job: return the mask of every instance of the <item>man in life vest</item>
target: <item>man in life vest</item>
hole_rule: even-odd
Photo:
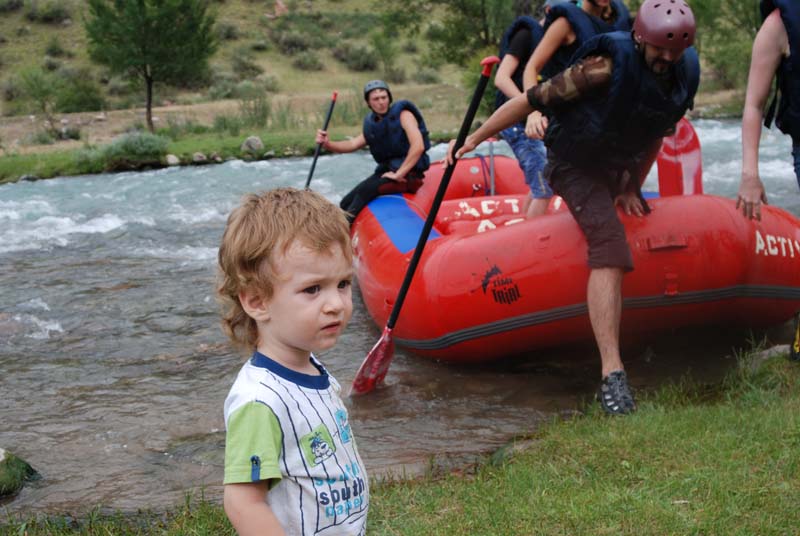
[[[523,86],[523,73],[527,62],[544,33],[540,23],[529,16],[521,16],[515,20],[502,36],[499,54],[501,61],[495,75],[496,97],[494,107],[498,108],[508,100],[522,94]],[[527,137],[525,133],[525,124],[523,120],[502,131],[499,136],[508,143],[516,157],[530,191],[524,210],[528,218],[544,214],[553,192],[542,173],[546,160],[545,144],[540,140]]]
[[[699,81],[699,61],[693,45],[696,30],[694,15],[684,1],[645,0],[638,12],[632,32],[612,32],[595,36],[577,51],[574,64],[558,75],[529,89],[526,93],[510,100],[494,113],[476,132],[469,136],[457,156],[472,150],[481,141],[525,117],[533,110],[549,110],[551,118],[544,139],[549,153],[544,173],[555,193],[563,198],[587,239],[589,275],[587,287],[587,302],[590,320],[602,362],[602,381],[598,395],[603,409],[610,414],[626,414],[635,410],[635,402],[628,384],[619,349],[619,332],[622,303],[622,274],[633,269],[632,257],[623,226],[617,214],[617,205],[628,215],[642,216],[650,210],[641,196],[639,178],[645,176],[664,136],[673,132],[676,124],[692,104]]]
[[[774,116],[776,124],[782,132],[792,136],[794,168],[800,187],[800,4],[795,0],[762,0],[760,6],[763,23],[754,40],[742,121],[742,174],[737,200],[737,208],[741,206],[746,217],[761,220],[761,204],[767,204],[767,196],[758,171],[758,152],[763,118],[765,125],[769,127]],[[776,76],[780,103],[776,115],[774,99],[764,120],[764,110],[773,80]]]
[[[407,100],[394,102],[388,85],[383,80],[373,80],[364,85],[364,98],[371,111],[364,119],[362,133],[348,140],[330,141],[326,131],[317,130],[316,141],[324,148],[335,153],[349,153],[367,146],[378,165],[372,175],[361,182],[341,199],[340,207],[348,213],[348,219],[352,223],[360,211],[372,200],[379,195],[394,193],[414,193],[421,187],[424,173],[429,167],[430,161],[426,152],[430,147],[428,131],[421,113],[414,104]]]

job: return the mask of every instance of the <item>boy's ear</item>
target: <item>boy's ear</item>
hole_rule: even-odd
[[[269,300],[262,297],[261,294],[249,289],[240,291],[239,296],[239,300],[246,314],[258,322],[265,322],[269,320],[270,316],[268,304]]]

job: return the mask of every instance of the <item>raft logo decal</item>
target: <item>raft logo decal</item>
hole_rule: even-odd
[[[521,296],[518,286],[511,277],[502,277],[502,271],[497,265],[493,265],[484,275],[482,282],[482,288],[485,295],[490,289],[493,300],[497,303],[506,304],[510,304],[518,300]]]
[[[755,230],[756,247],[755,251],[756,255],[789,257],[790,258],[800,257],[800,242],[793,238],[768,234],[762,235],[760,231]]]

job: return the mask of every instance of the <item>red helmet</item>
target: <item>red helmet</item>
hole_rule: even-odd
[[[694,41],[696,30],[695,18],[689,5],[683,0],[646,0],[638,10],[633,26],[633,31],[636,39],[658,47],[683,50],[692,45]]]

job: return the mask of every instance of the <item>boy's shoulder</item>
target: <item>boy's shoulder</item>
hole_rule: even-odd
[[[338,396],[341,390],[340,384],[315,357],[311,355],[311,360],[321,373],[318,377],[298,373],[288,369],[257,353],[241,367],[225,401],[225,414],[226,418],[238,408],[247,403],[257,401],[265,404],[275,409],[273,405],[282,406],[290,399],[295,399],[300,391],[309,389]],[[324,396],[319,400],[325,400],[328,396]]]

